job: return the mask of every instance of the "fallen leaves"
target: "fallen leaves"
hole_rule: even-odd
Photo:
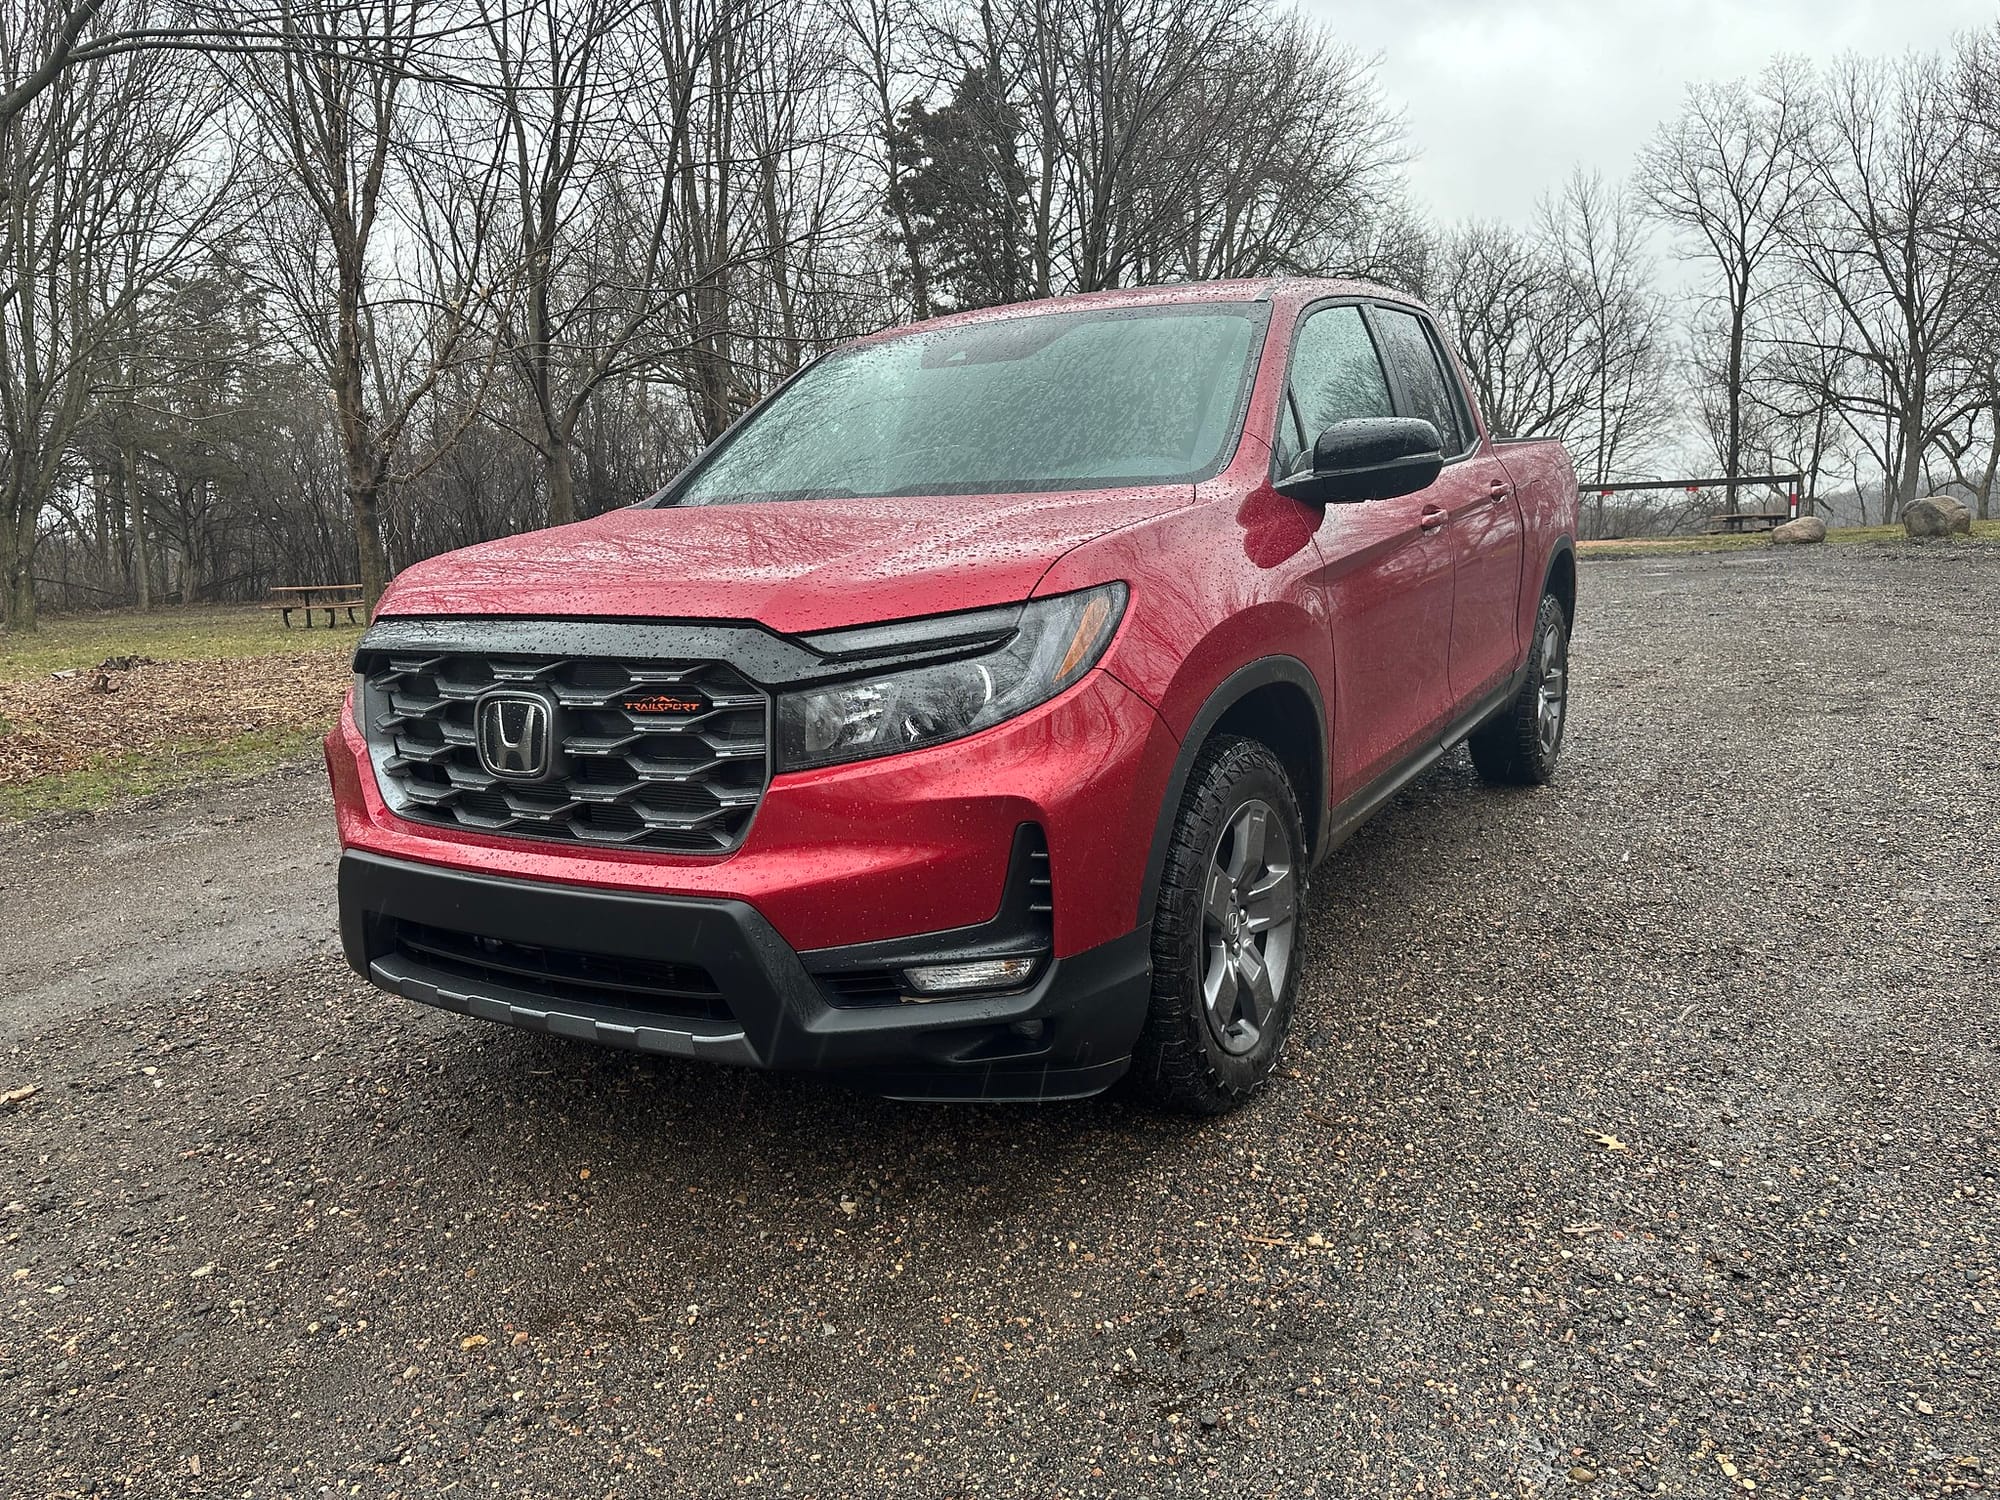
[[[345,655],[278,655],[161,663],[141,657],[113,657],[91,672],[57,672],[32,681],[0,683],[0,786],[80,770],[107,757],[194,743],[222,743],[258,731],[319,728],[332,723],[351,677]]]
[[[39,1084],[27,1084],[0,1094],[0,1107],[15,1108],[33,1098],[40,1090]]]

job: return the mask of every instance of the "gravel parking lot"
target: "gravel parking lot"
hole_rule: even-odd
[[[0,1489],[11,1495],[1029,1495],[1924,1495],[2000,1488],[2000,549],[1973,545],[1748,552],[1587,563],[1567,760],[1553,788],[1496,794],[1455,755],[1324,867],[1315,886],[1318,936],[1285,1077],[1247,1114],[1215,1123],[1159,1119],[1124,1098],[1032,1110],[892,1105],[809,1082],[643,1060],[482,1025],[380,996],[344,972],[332,945],[327,827],[314,775],[0,839],[0,1090],[39,1088],[0,1115]]]

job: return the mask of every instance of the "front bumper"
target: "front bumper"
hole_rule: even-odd
[[[768,785],[743,844],[730,854],[701,856],[571,844],[443,828],[402,819],[384,803],[363,737],[347,713],[325,740],[341,846],[390,859],[545,884],[746,903],[797,951],[888,940],[968,926],[990,919],[998,908],[1014,830],[1032,822],[1046,831],[1055,893],[1054,948],[1065,957],[1100,946],[1140,926],[1145,860],[1179,745],[1152,707],[1100,668],[1046,705],[962,740],[867,761],[777,775]]]
[[[842,1002],[841,981],[901,959],[974,952],[997,936],[993,923],[918,938],[799,952],[746,901],[623,892],[512,879],[427,865],[349,849],[340,860],[341,935],[349,963],[378,986],[408,998],[473,1016],[638,1051],[764,1068],[826,1072],[882,1093],[909,1098],[1012,1100],[1074,1098],[1100,1092],[1125,1072],[1149,995],[1149,944],[1143,927],[1066,957],[1051,957],[1028,988],[1009,994],[959,1000]]]

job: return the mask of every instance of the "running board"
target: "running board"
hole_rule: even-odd
[[[1528,678],[1530,663],[1524,663],[1503,686],[1479,701],[1467,714],[1452,722],[1438,738],[1425,744],[1414,755],[1356,793],[1334,810],[1327,834],[1315,856],[1315,865],[1338,848],[1405,786],[1438,763],[1453,748],[1514,699]]]

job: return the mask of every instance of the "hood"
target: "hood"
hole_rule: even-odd
[[[817,500],[617,511],[591,520],[474,546],[429,560],[402,573],[386,593],[377,617],[482,615],[754,621],[786,635],[1019,602],[1066,551],[1109,532],[1180,507],[1194,498],[1191,485],[1171,485],[1035,495]]]

